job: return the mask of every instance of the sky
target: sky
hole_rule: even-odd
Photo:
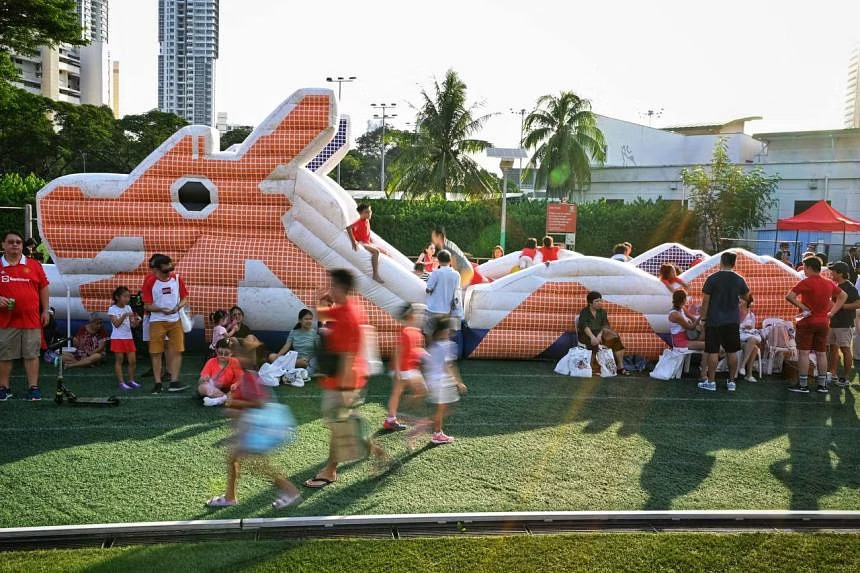
[[[353,137],[363,134],[374,112],[371,103],[396,103],[394,126],[410,130],[422,89],[429,90],[453,68],[467,85],[468,102],[480,104],[479,113],[492,114],[479,136],[499,147],[516,147],[520,134],[520,109],[532,110],[539,96],[569,90],[591,100],[594,112],[655,127],[723,122],[745,116],[764,117],[747,125],[748,133],[842,128],[849,54],[860,39],[860,1],[820,0],[813,2],[755,0],[708,2],[685,0],[605,0],[590,3],[559,0],[435,0],[431,2],[371,0],[329,0],[325,2],[298,2],[279,0],[220,0],[220,53],[216,71],[216,111],[227,112],[229,123],[256,125],[293,91],[306,87],[338,87],[325,82],[326,76],[357,76],[356,82],[344,84],[340,111],[352,117]],[[157,0],[112,0],[110,6],[110,46],[112,59],[120,60],[120,114],[141,113],[157,107]]]

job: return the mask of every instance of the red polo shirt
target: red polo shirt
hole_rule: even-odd
[[[354,239],[360,243],[371,243],[370,223],[368,219],[360,219],[351,226]]]
[[[40,304],[39,292],[49,284],[42,265],[37,261],[22,255],[18,264],[12,265],[4,257],[0,258],[0,296],[15,299],[15,307],[11,312],[6,308],[0,308],[0,328],[41,329]]]

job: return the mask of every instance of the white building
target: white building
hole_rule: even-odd
[[[218,54],[219,32],[219,0],[159,0],[159,37],[160,51],[158,58],[158,106],[160,110],[182,116],[192,124],[214,125],[214,100],[215,65]]]
[[[847,86],[844,127],[849,128],[860,128],[860,45],[853,51],[849,61],[849,66],[847,78]]]
[[[111,90],[109,58],[108,0],[76,0],[76,12],[79,23],[83,29],[83,38],[89,41],[89,45],[81,46],[60,45],[57,49],[42,45],[36,54],[28,55],[13,54],[12,58],[21,78],[15,84],[28,91],[59,101],[78,104],[111,105]]]

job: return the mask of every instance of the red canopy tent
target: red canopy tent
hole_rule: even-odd
[[[848,230],[860,232],[860,221],[852,219],[842,214],[833,208],[825,201],[821,200],[816,203],[806,210],[794,217],[779,219],[777,223],[777,236],[779,230],[797,230],[839,232],[843,232],[843,249],[845,242],[845,235]]]

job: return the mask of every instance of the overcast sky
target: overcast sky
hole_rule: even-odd
[[[395,126],[409,130],[420,91],[453,67],[467,84],[470,102],[482,102],[485,113],[502,112],[488,122],[481,136],[501,147],[517,146],[521,118],[508,110],[531,109],[538,96],[569,89],[591,100],[595,112],[648,125],[647,110],[662,110],[662,116],[651,118],[654,126],[719,122],[752,114],[765,118],[748,126],[750,132],[842,128],[849,52],[860,39],[860,0],[821,0],[814,2],[751,0],[722,0],[718,2],[679,0],[574,2],[569,0],[471,0],[422,2],[374,0],[330,0],[326,2],[297,2],[278,0],[220,0],[220,53],[216,76],[216,111],[228,112],[229,123],[256,124],[297,88],[326,86],[325,76],[358,76],[358,81],[343,86],[342,112],[352,115],[354,137],[366,130],[373,102],[397,102]],[[157,106],[157,0],[111,0],[111,56],[121,64],[121,114],[141,113]]]

